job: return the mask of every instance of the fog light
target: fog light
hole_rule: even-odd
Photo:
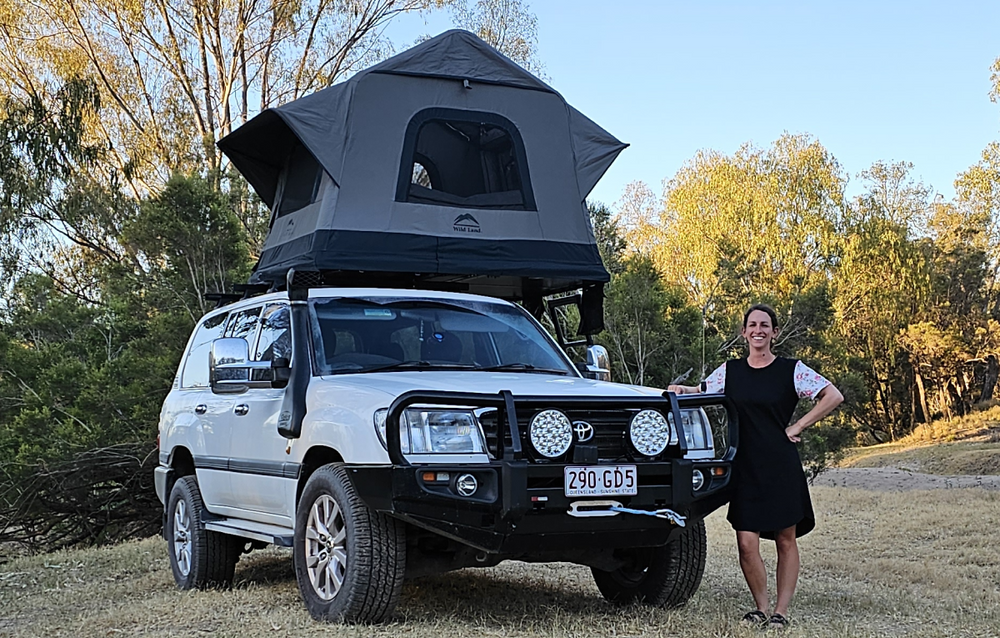
[[[695,469],[692,474],[692,486],[694,491],[698,491],[703,487],[705,482],[705,478],[701,470]]]
[[[459,494],[466,497],[472,496],[478,488],[478,483],[475,477],[470,474],[464,474],[459,476],[456,482],[456,488]]]

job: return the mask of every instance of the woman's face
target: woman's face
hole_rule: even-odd
[[[752,351],[763,353],[769,352],[772,340],[777,332],[770,317],[766,312],[759,310],[754,310],[748,317],[745,325],[742,330],[742,335],[747,341]]]

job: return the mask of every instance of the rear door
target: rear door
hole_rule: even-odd
[[[207,318],[197,328],[181,373],[180,387],[176,394],[178,400],[175,405],[176,415],[172,415],[172,420],[180,435],[170,440],[184,441],[193,456],[197,478],[202,497],[209,510],[215,510],[231,501],[231,484],[228,468],[230,415],[233,403],[232,396],[213,394],[209,384],[209,355],[213,340],[222,337],[228,315],[224,313]]]

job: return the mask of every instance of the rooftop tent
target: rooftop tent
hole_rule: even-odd
[[[321,273],[326,283],[393,284],[458,288],[511,299],[526,299],[580,287],[591,290],[610,278],[599,258],[584,199],[625,145],[567,104],[553,89],[468,32],[456,30],[439,35],[331,87],[273,109],[266,110],[220,141],[219,146],[272,210],[270,229],[252,281],[280,286],[289,268]]]

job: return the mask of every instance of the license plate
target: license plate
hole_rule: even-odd
[[[637,495],[638,491],[636,465],[617,465],[615,466],[569,466],[564,468],[564,492],[566,497],[617,495]]]

